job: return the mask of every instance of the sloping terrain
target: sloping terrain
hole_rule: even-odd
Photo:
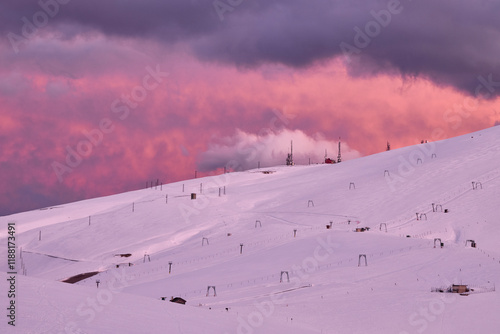
[[[438,142],[407,147],[333,165],[285,166],[231,173],[182,182],[2,217],[1,241],[6,244],[8,222],[15,222],[17,250],[17,330],[21,333],[373,333],[430,333],[499,332],[500,320],[496,314],[500,304],[495,284],[500,276],[499,216],[500,162],[500,126]],[[452,284],[465,284],[474,290],[468,296],[431,292],[432,288],[446,287]],[[99,274],[72,284],[60,282],[73,276],[95,271]],[[187,305],[168,303],[170,297],[182,297]],[[6,281],[7,263],[2,261],[2,282]],[[8,306],[6,295],[2,293],[2,305]],[[6,260],[8,251],[5,245],[1,251]],[[367,228],[368,232],[355,232],[356,228]],[[22,265],[27,275],[20,275]],[[14,330],[3,321],[2,326]]]

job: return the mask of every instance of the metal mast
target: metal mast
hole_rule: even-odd
[[[291,141],[291,150],[289,154],[287,155],[286,164],[287,165],[292,166],[294,165],[293,158],[293,141]]]
[[[338,151],[337,162],[338,163],[340,163],[342,161],[341,156],[341,138],[339,137]]]

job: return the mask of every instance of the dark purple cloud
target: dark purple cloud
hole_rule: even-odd
[[[12,33],[22,36],[23,18],[27,18],[32,24],[36,18],[40,23],[39,34],[53,33],[55,37],[63,39],[98,32],[109,37],[152,39],[168,46],[176,42],[185,42],[199,59],[244,67],[252,67],[267,63],[280,63],[295,67],[304,67],[320,61],[349,54],[349,68],[352,75],[362,76],[380,73],[398,73],[404,76],[422,76],[442,85],[451,86],[474,96],[482,78],[491,84],[480,93],[495,97],[500,91],[500,39],[499,2],[484,0],[467,1],[445,0],[389,0],[345,1],[323,0],[243,0],[97,1],[41,0],[47,10],[47,22],[43,22],[42,7],[36,0],[5,1],[0,4],[0,30],[8,47],[7,34]]]

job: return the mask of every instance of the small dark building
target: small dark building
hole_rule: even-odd
[[[184,298],[178,297],[172,297],[170,300],[170,302],[177,303],[184,305],[186,304],[186,300],[182,299]]]
[[[467,285],[459,285],[453,284],[450,288],[451,292],[456,293],[460,293],[460,294],[464,293],[469,292],[469,289]]]

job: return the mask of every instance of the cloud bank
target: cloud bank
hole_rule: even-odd
[[[47,35],[65,40],[100,33],[112,39],[152,40],[165,46],[181,43],[200,60],[250,68],[264,64],[282,64],[299,68],[337,57],[345,58],[352,76],[369,76],[381,73],[396,73],[404,77],[422,77],[441,85],[451,86],[473,96],[477,95],[478,80],[487,80],[491,89],[480,93],[487,98],[498,96],[500,89],[500,22],[497,17],[500,10],[499,1],[477,0],[467,1],[445,0],[368,0],[364,1],[338,0],[242,0],[232,1],[224,0],[118,1],[21,0],[1,2],[0,7],[0,31],[7,45],[17,45],[20,50],[35,36]],[[21,36],[14,43],[9,36]]]
[[[237,170],[246,170],[256,168],[260,165],[262,167],[267,167],[279,165],[284,165],[287,155],[290,151],[291,142],[293,142],[293,152],[294,162],[298,164],[308,164],[310,159],[311,164],[324,162],[325,149],[329,153],[328,157],[336,160],[338,149],[338,142],[325,139],[322,135],[318,134],[310,136],[299,130],[291,130],[285,129],[277,133],[270,133],[260,136],[239,130],[232,136],[219,139],[215,142],[209,144],[207,150],[200,154],[199,161],[197,165],[200,171],[210,171],[220,169],[229,165]],[[361,155],[358,151],[351,149],[347,143],[341,143],[342,159],[348,160],[360,157]]]
[[[321,162],[325,148],[335,158],[338,136],[361,156],[383,151],[388,140],[393,148],[417,143],[424,139],[436,140],[485,128],[500,120],[498,93],[500,89],[498,1],[396,0],[206,0],[134,1],[19,0],[0,2],[0,161],[1,173],[0,215],[144,187],[148,180],[171,182],[193,177],[197,168],[199,176],[217,172],[229,160],[238,160],[246,169],[284,163],[290,140],[294,140],[296,163]],[[88,132],[100,128],[106,118],[112,121],[112,131],[97,137],[91,152],[84,152]],[[80,149],[81,159],[59,177],[53,168],[55,162],[65,165],[68,152]],[[146,78],[148,66],[169,74],[153,89],[154,82]]]

